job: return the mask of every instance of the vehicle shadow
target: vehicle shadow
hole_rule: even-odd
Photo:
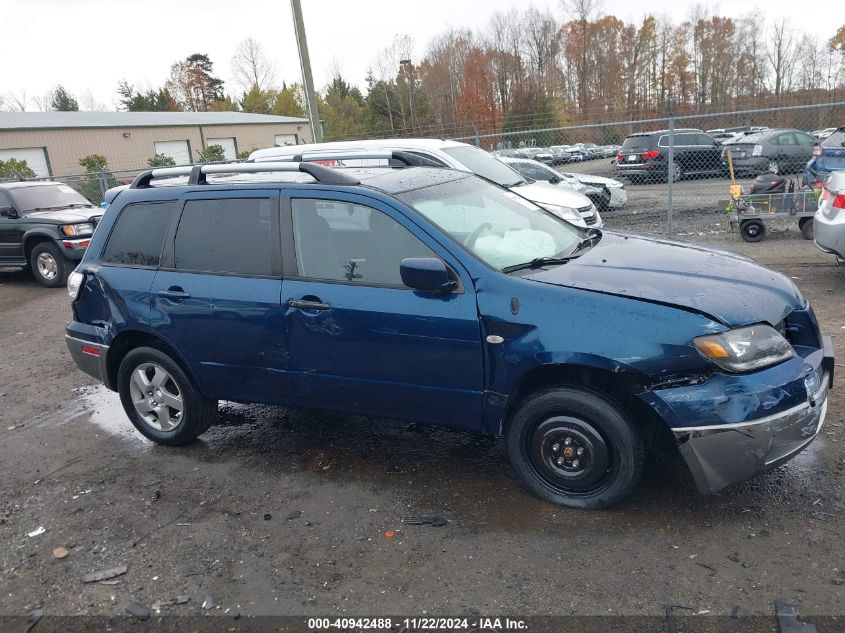
[[[633,520],[640,526],[663,529],[669,522],[684,526],[738,521],[751,512],[758,516],[769,509],[805,511],[807,500],[819,493],[812,488],[818,481],[808,476],[815,466],[814,450],[809,450],[781,469],[709,496],[700,496],[680,459],[675,455],[649,454],[642,482],[630,500],[609,511],[588,513],[559,507],[536,499],[516,478],[499,438],[398,421],[382,420],[318,411],[301,411],[279,407],[223,404],[220,409],[219,424],[188,449],[190,456],[203,460],[237,462],[264,472],[304,473],[334,482],[353,482],[378,489],[392,490],[415,499],[415,505],[433,514],[448,516],[477,531],[540,532],[568,526],[581,532],[587,527],[609,532],[624,532]]]

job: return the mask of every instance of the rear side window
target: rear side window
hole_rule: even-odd
[[[160,202],[158,203],[148,203],[130,204],[123,208],[110,235],[102,256],[102,262],[130,266],[145,266],[158,267],[164,239],[175,206],[175,202]]]
[[[194,200],[186,202],[175,237],[174,247],[175,269],[186,271],[228,273],[256,276],[271,276],[271,218],[273,207],[271,200],[262,198],[240,198],[238,199]]]

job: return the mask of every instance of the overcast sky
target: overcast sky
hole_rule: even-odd
[[[96,101],[110,110],[116,107],[115,89],[120,78],[142,87],[163,85],[172,63],[198,51],[210,55],[217,75],[227,82],[227,92],[232,92],[230,61],[237,43],[248,36],[260,41],[276,63],[277,80],[298,81],[300,75],[288,0],[0,0],[0,95],[25,91],[29,97],[40,96],[60,82],[81,100],[89,90]],[[452,27],[483,28],[492,12],[533,5],[564,17],[559,0],[307,0],[302,1],[315,81],[320,87],[330,79],[330,70],[335,63],[349,80],[363,87],[365,74],[379,50],[390,44],[395,33],[408,33],[414,37],[419,58],[432,37]],[[723,4],[703,2],[712,12],[735,17],[759,8],[771,21],[786,16],[795,30],[811,33],[824,42],[845,22],[844,0],[814,0],[809,11],[793,0],[731,0]],[[695,2],[691,0],[602,0],[603,11],[627,20],[640,21],[644,14],[667,15],[677,22],[686,18]]]

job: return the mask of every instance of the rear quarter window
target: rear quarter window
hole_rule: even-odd
[[[176,202],[164,202],[130,204],[122,209],[109,237],[101,258],[102,263],[131,266],[158,267],[165,237]]]

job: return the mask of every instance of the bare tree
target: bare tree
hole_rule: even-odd
[[[79,98],[79,106],[80,110],[85,111],[98,112],[106,110],[106,106],[101,102],[97,101],[91,89],[87,89]]]
[[[266,90],[272,84],[275,74],[275,66],[265,52],[261,43],[251,38],[246,38],[239,43],[231,60],[232,70],[236,82],[240,85],[244,92],[248,92],[254,85],[262,90]]]
[[[11,111],[16,111],[23,112],[27,111],[28,99],[27,94],[25,90],[21,90],[19,93],[11,92],[11,91],[5,95],[4,100],[7,105],[6,107]]]
[[[773,25],[770,32],[766,56],[772,73],[771,79],[772,83],[771,89],[775,96],[779,96],[791,88],[791,80],[796,55],[793,43],[793,34],[788,27],[786,18],[782,18],[780,22]]]

